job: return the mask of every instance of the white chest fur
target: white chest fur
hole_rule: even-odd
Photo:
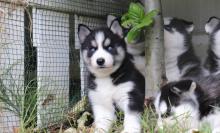
[[[177,65],[177,57],[183,53],[186,50],[184,46],[184,36],[175,30],[172,33],[165,30],[164,31],[164,37],[165,43],[164,41],[165,51],[165,62],[166,74],[169,82],[170,81],[174,81],[179,79],[181,75],[180,71]]]
[[[178,56],[182,54],[185,51],[181,49],[182,50],[176,49],[169,49],[169,50],[167,49],[165,53],[165,63],[166,73],[168,80],[169,81],[173,81],[178,80],[181,76],[181,74],[177,64],[178,62],[177,57],[178,59]]]
[[[128,82],[122,83],[118,85],[114,85],[112,82],[112,79],[109,77],[104,78],[96,79],[95,82],[96,86],[97,86],[95,90],[91,90],[89,93],[89,97],[92,103],[99,104],[103,105],[101,104],[112,106],[113,103],[115,103],[120,106],[121,106],[121,101],[128,101],[124,99],[128,99],[128,93],[132,90],[134,85],[133,84],[132,82]]]

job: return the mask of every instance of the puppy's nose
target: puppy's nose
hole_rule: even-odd
[[[105,62],[104,58],[98,58],[97,60],[97,64],[100,66],[102,66]]]

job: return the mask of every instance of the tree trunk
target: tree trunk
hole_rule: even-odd
[[[155,9],[159,11],[159,13],[156,17],[155,15],[155,21],[153,25],[153,26],[148,29],[147,30],[145,42],[146,64],[146,75],[145,79],[146,85],[146,96],[151,96],[155,94],[155,93],[159,88],[163,82],[165,80],[163,80],[165,76],[164,57],[164,47],[163,42],[164,44],[163,25],[163,21],[161,5],[161,0],[142,0],[143,3],[145,7],[145,10],[148,12]]]

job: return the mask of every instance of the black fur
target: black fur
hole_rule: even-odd
[[[190,27],[193,23],[182,19],[177,18],[173,18],[169,24],[170,25],[164,25],[164,29],[166,29],[168,31],[173,32],[173,29],[171,28],[174,28],[179,32],[182,34],[184,34],[186,38],[191,38],[191,37],[188,33],[186,29]],[[188,40],[190,39],[185,39]]]
[[[202,73],[201,63],[197,56],[196,56],[192,47],[192,45],[187,47],[189,48],[182,54],[178,57],[178,61],[177,65],[180,70],[182,70],[188,65],[193,65],[191,66],[189,67],[191,68],[188,68],[182,76],[183,77],[194,77],[202,75],[203,71]]]

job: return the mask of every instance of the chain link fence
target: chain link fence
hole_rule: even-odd
[[[38,127],[45,128],[58,123],[63,120],[67,110],[75,105],[86,94],[88,82],[86,77],[87,71],[81,58],[80,50],[80,46],[77,35],[77,27],[79,23],[85,24],[92,28],[99,26],[106,26],[105,16],[110,13],[120,15],[126,10],[128,3],[124,1],[123,3],[109,0],[22,0],[1,0],[0,3],[0,133],[8,133],[15,132],[19,127],[32,128]]]

